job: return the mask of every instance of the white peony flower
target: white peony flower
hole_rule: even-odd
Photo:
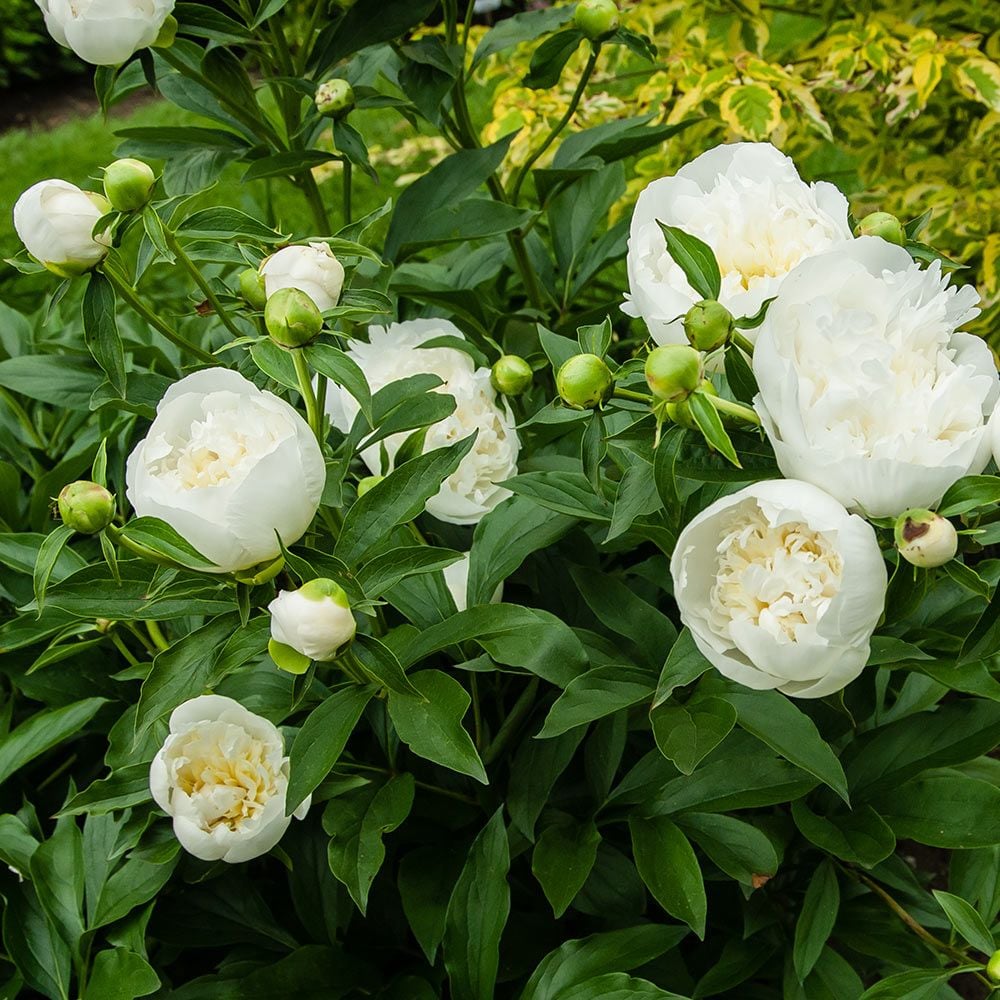
[[[276,531],[287,546],[296,542],[308,528],[318,507],[325,481],[325,463],[312,431],[295,409],[275,395],[262,391],[234,370],[211,368],[189,375],[167,389],[145,439],[130,454],[126,469],[127,495],[137,515],[161,518],[224,572],[242,570],[280,555]]]
[[[786,279],[759,332],[752,365],[761,391],[755,403],[784,475],[809,481],[829,492],[847,507],[873,517],[894,516],[911,507],[932,507],[958,478],[981,472],[989,460],[990,444],[987,423],[1000,394],[996,364],[986,344],[977,337],[954,331],[977,314],[978,294],[971,288],[951,289],[937,262],[924,270],[902,248],[868,236],[802,264]]]
[[[888,579],[873,527],[816,487],[793,479],[760,482],[717,501],[693,519],[681,533],[670,564],[680,615],[703,655],[724,675],[752,689],[777,689],[790,696],[816,698],[839,691],[859,675],[869,657],[871,636],[883,610]]]
[[[460,330],[447,320],[425,319],[369,328],[369,342],[350,341],[347,352],[362,369],[373,392],[391,383],[418,373],[433,373],[445,382],[437,391],[454,396],[457,406],[451,415],[427,429],[424,452],[449,445],[479,431],[472,449],[425,507],[427,511],[440,520],[456,524],[475,524],[511,493],[497,485],[516,474],[520,445],[509,406],[492,388],[490,368],[477,369],[467,353],[451,347],[420,348],[424,342],[445,336],[464,339]],[[333,424],[344,432],[350,429],[359,407],[348,393],[331,384],[326,407]],[[402,432],[364,450],[360,455],[373,473],[383,473],[380,448],[384,445],[391,461],[409,434]]]
[[[280,289],[296,288],[309,295],[321,313],[333,309],[339,302],[345,278],[344,268],[326,243],[314,242],[307,246],[297,245],[285,247],[267,258],[261,263],[260,272],[264,279],[266,295],[270,296]]]
[[[175,0],[35,0],[44,15],[47,30],[56,42],[71,49],[83,60],[94,65],[118,65],[127,61],[135,52],[154,44],[165,21],[174,9]]]
[[[175,836],[185,850],[203,861],[245,862],[269,852],[280,840],[293,818],[285,815],[289,768],[281,733],[274,725],[226,696],[206,695],[189,700],[175,709],[170,718],[170,733],[150,766],[150,790],[157,805],[172,817]],[[292,814],[302,820],[310,809],[310,796]]]
[[[111,206],[102,195],[84,191],[67,181],[52,179],[38,182],[20,195],[13,209],[14,227],[29,253],[48,269],[63,277],[73,277],[89,271],[104,259],[111,246],[110,236],[107,232],[95,238],[92,234],[96,223],[111,210]]]
[[[443,570],[444,579],[458,612],[465,611],[468,606],[467,599],[468,581],[470,565],[470,553],[465,553],[460,560],[450,564]],[[490,603],[498,603],[502,600],[503,588],[503,582],[497,586]]]
[[[346,595],[342,588],[333,581],[325,579],[315,579],[295,591],[281,591],[268,606],[271,617],[271,636],[274,641],[290,647],[309,659],[322,662],[334,660],[339,650],[353,639],[356,631],[356,622]]]
[[[686,342],[681,318],[700,299],[668,252],[659,222],[677,227],[709,244],[716,256],[722,277],[719,300],[735,317],[755,315],[765,300],[776,295],[785,275],[803,260],[851,239],[847,201],[836,187],[826,182],[803,183],[792,160],[768,143],[738,143],[714,147],[680,169],[674,176],[654,181],[640,194],[631,223],[627,262],[630,290],[622,309],[630,316],[642,318],[657,344]]]

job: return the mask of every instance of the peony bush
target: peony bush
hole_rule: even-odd
[[[765,140],[705,144],[681,168],[650,180],[639,166],[702,133],[698,103],[591,123],[583,110],[596,74],[665,58],[641,5],[582,0],[478,22],[491,4],[397,0],[336,5],[240,0],[214,6],[121,0],[42,4],[51,35],[91,63],[105,108],[146,84],[199,118],[194,124],[128,133],[98,192],[40,177],[11,208],[24,251],[10,262],[35,310],[0,307],[0,590],[3,709],[0,720],[3,997],[99,1000],[306,997],[400,1000],[774,1000],[949,1000],[1000,995],[1000,682],[1000,497],[997,362],[972,325],[981,298],[963,268],[922,240],[928,218],[900,219],[881,208],[856,219],[847,195]],[[358,192],[377,180],[364,137],[368,113],[390,111],[451,151],[372,213],[357,213]],[[488,79],[530,52],[519,86],[541,101],[571,87],[562,116],[500,132]],[[297,190],[312,226],[295,232],[272,209],[278,184]],[[223,171],[241,170],[246,195],[239,208],[219,201]],[[751,93],[722,101],[741,122]]]

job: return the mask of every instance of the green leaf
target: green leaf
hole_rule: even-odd
[[[516,14],[498,22],[486,32],[473,55],[472,70],[483,60],[490,56],[525,42],[533,41],[559,28],[573,17],[572,7],[553,8],[534,10]]]
[[[175,851],[167,862],[155,863],[132,856],[111,875],[101,890],[94,917],[89,929],[100,928],[123,918],[133,910],[157,896],[170,877],[179,858],[179,851]]]
[[[597,495],[583,472],[558,472],[540,471],[519,474],[502,484],[516,494],[529,497],[546,508],[578,518],[588,520],[610,520],[613,506],[603,497]]]
[[[797,766],[818,778],[835,791],[845,802],[849,803],[847,780],[840,762],[832,749],[822,738],[813,721],[796,707],[792,701],[775,691],[754,691],[731,683],[722,696],[737,710],[739,725]]]
[[[447,909],[451,893],[465,860],[435,845],[415,849],[403,857],[399,865],[398,885],[402,907],[415,937],[429,962],[433,963],[445,932]]]
[[[653,961],[676,946],[688,933],[683,928],[661,924],[647,923],[567,941],[544,957],[534,971],[519,1000],[555,1000],[574,987],[600,976],[630,971]]]
[[[43,996],[55,1000],[69,1000],[72,952],[50,923],[41,907],[30,883],[13,884],[5,894],[5,904],[3,916],[3,938],[6,950],[27,984]]]
[[[980,915],[972,905],[960,897],[951,893],[936,889],[932,891],[935,898],[944,911],[955,931],[970,945],[988,957],[992,955],[995,949],[994,937]]]
[[[569,819],[553,823],[543,830],[535,845],[532,855],[532,870],[553,910],[553,914],[557,919],[563,915],[586,881],[594,865],[601,836],[593,821],[581,822]]]
[[[836,921],[840,903],[840,894],[836,871],[832,863],[828,859],[818,867],[812,877],[795,928],[793,959],[795,970],[800,982],[804,981],[816,964]]]
[[[362,413],[371,425],[373,421],[371,392],[364,374],[356,362],[340,349],[327,344],[317,344],[305,348],[306,357],[312,369],[345,389],[357,401]]]
[[[645,884],[666,912],[689,925],[699,938],[704,939],[707,910],[707,902],[701,869],[690,843],[678,826],[668,818],[660,817],[646,819],[634,816],[628,820],[636,866]]]
[[[335,556],[350,565],[358,561],[375,546],[382,543],[393,527],[412,520],[422,512],[428,499],[437,493],[444,479],[453,473],[473,445],[476,436],[471,435],[450,446],[429,451],[406,462],[378,483],[349,509],[339,538],[334,550]]]
[[[556,85],[566,64],[576,51],[584,38],[583,33],[574,26],[550,35],[537,47],[532,55],[528,73],[522,81],[524,86],[533,89],[546,89]]]
[[[513,758],[507,793],[507,808],[515,827],[531,841],[535,841],[535,825],[551,793],[556,782],[568,766],[585,734],[584,728],[579,728],[549,740],[524,739]]]
[[[196,570],[217,570],[216,565],[199,552],[170,525],[156,517],[142,517],[132,519],[119,530],[119,534],[145,549],[149,550],[153,557],[160,556],[175,564]]]
[[[448,974],[452,1000],[493,1000],[498,969],[500,940],[510,912],[510,890],[507,883],[510,859],[502,808],[497,810],[473,842],[464,867],[449,901],[443,945],[444,964]]]
[[[346,686],[335,691],[309,715],[296,735],[289,753],[289,779],[286,800],[286,815],[290,815],[320,783],[335,765],[373,693],[372,689]]]
[[[666,249],[674,261],[683,271],[691,287],[704,299],[718,300],[721,289],[721,274],[712,248],[701,240],[677,227],[658,222],[666,240]]]
[[[648,672],[640,668],[624,665],[610,665],[591,669],[570,682],[550,710],[538,738],[544,739],[556,736],[652,698],[655,684]]]
[[[676,689],[691,684],[711,668],[711,664],[697,648],[690,630],[685,627],[680,633],[676,641],[670,649],[660,675],[652,707],[654,709],[665,703]]]
[[[144,762],[115,770],[108,778],[93,781],[88,788],[72,797],[56,816],[71,816],[83,814],[102,815],[150,801],[151,797],[149,786],[149,767]]]
[[[241,238],[264,243],[279,243],[285,240],[284,236],[245,213],[235,208],[216,206],[195,213],[187,218],[177,230],[178,235],[191,239],[233,241],[240,242]]]
[[[705,393],[698,391],[690,396],[687,401],[691,414],[709,446],[721,454],[731,463],[738,468],[742,467],[730,437],[723,424],[720,415]]]
[[[829,818],[817,815],[802,801],[792,802],[792,816],[800,832],[812,843],[841,860],[871,868],[887,858],[895,850],[896,840],[892,830],[870,805],[858,805],[851,811],[839,812]]]
[[[420,697],[420,693],[413,685],[403,670],[396,656],[391,649],[375,637],[358,634],[351,646],[351,652],[366,674],[374,684],[401,695]]]
[[[861,1000],[935,1000],[942,995],[940,991],[942,986],[961,971],[970,971],[978,967],[970,966],[963,968],[920,970],[913,970],[888,976],[870,988],[862,995]]]
[[[58,708],[38,712],[0,739],[0,783],[4,782],[21,768],[51,748],[67,741],[78,735],[106,701],[103,697],[86,698]]]
[[[419,693],[419,698],[390,691],[388,701],[389,714],[400,739],[417,755],[463,774],[467,774],[484,784],[488,783],[485,770],[471,738],[463,727],[462,722],[471,702],[471,697],[457,680],[439,670],[426,670],[410,675],[410,681]]]
[[[39,547],[33,571],[33,586],[35,599],[37,606],[37,617],[41,617],[48,585],[57,564],[60,560],[67,545],[74,534],[74,529],[65,524],[60,524],[44,537]]]
[[[1000,476],[966,476],[954,483],[946,492],[937,509],[939,514],[944,517],[952,517],[967,513],[978,508],[1000,503]]]
[[[409,815],[413,803],[415,787],[412,775],[405,774],[392,777],[380,786],[370,786],[347,798],[341,797],[333,801],[324,814],[324,829],[331,837],[327,855],[331,871],[347,888],[363,915],[366,911],[370,888],[385,859],[384,835],[398,828]]]
[[[672,761],[683,774],[691,774],[702,760],[724,740],[732,730],[736,722],[737,712],[729,702],[717,697],[706,697],[691,700],[682,705],[660,705],[650,710],[650,718],[656,743],[664,757]]]
[[[124,400],[126,394],[126,377],[124,352],[117,325],[115,291],[108,279],[97,270],[91,274],[84,296],[82,310],[85,342],[91,354],[107,377],[115,392]]]
[[[122,947],[99,951],[94,959],[83,1000],[133,1000],[156,992],[160,985],[160,979],[147,961],[139,955]]]
[[[677,823],[694,842],[701,848],[711,861],[730,877],[750,887],[754,887],[755,879],[760,876],[771,877],[778,871],[779,860],[776,851],[769,838],[755,826],[741,819],[727,815],[706,813],[686,813],[677,818]]]
[[[31,858],[30,873],[40,904],[51,922],[67,945],[75,950],[84,932],[83,914],[84,884],[84,862],[82,836],[74,819],[65,817],[58,821],[51,838],[41,843]]]

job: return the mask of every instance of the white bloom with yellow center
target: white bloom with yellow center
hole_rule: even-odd
[[[869,657],[871,636],[883,610],[887,581],[885,566],[873,528],[816,487],[793,479],[760,482],[715,502],[687,525],[679,537],[670,565],[681,618],[702,654],[724,675],[752,689],[777,689],[790,696],[816,698],[839,691],[859,675]]]
[[[313,433],[295,409],[275,395],[262,391],[234,370],[212,368],[193,373],[169,387],[157,408],[157,415],[146,436],[129,456],[126,473],[127,495],[137,515],[160,517],[223,572],[238,571],[275,558],[281,553],[277,535],[289,546],[299,539],[314,518],[325,482],[325,463]]]
[[[755,315],[765,300],[776,295],[786,274],[803,260],[852,239],[846,199],[834,185],[824,182],[808,184],[801,180],[792,160],[768,143],[739,143],[716,146],[681,168],[674,176],[653,181],[640,194],[631,223],[627,263],[630,289],[623,308],[628,315],[642,318],[657,344],[686,342],[681,318],[700,298],[667,250],[660,222],[677,227],[705,242],[715,252],[722,278],[719,300],[735,317]]]
[[[981,473],[989,460],[991,443],[987,425],[1000,393],[997,368],[990,350],[980,338],[956,330],[977,315],[978,294],[970,287],[952,288],[936,262],[926,269],[913,262],[904,248],[867,236],[802,264],[786,279],[759,332],[752,365],[761,391],[754,402],[784,475],[815,483],[848,507],[872,517],[894,516],[910,508],[933,508],[948,488],[962,476]]]
[[[236,863],[250,860],[270,851],[280,840],[293,818],[284,814],[290,767],[281,733],[270,721],[250,712],[232,698],[208,694],[188,701],[176,708],[170,718],[170,733],[150,767],[150,790],[157,805],[172,817],[174,832],[182,847],[200,860]],[[310,806],[310,796],[292,813],[296,819],[304,818]]]
[[[444,481],[438,494],[427,501],[426,511],[444,522],[473,525],[511,493],[497,484],[515,475],[520,444],[509,405],[492,389],[490,368],[477,368],[468,353],[452,347],[421,347],[424,343],[442,337],[465,339],[459,329],[445,319],[421,319],[379,327],[369,327],[369,342],[351,341],[346,352],[362,369],[373,392],[397,381],[421,372],[437,375],[444,382],[436,391],[453,396],[457,407],[451,415],[427,428],[423,451],[449,446],[477,431],[475,443],[453,474]],[[333,425],[347,432],[358,413],[358,404],[347,392],[331,384],[326,406]],[[389,470],[381,468],[381,449],[383,444],[391,462],[408,435],[403,431],[363,450],[361,456],[373,474],[386,474]]]

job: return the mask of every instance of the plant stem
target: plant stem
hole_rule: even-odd
[[[483,737],[482,718],[480,698],[477,675],[474,673],[470,673],[470,684],[472,701],[474,725],[474,743],[477,751],[481,751],[483,747]]]
[[[560,120],[552,129],[537,149],[531,153],[526,161],[515,175],[511,189],[511,202],[517,204],[521,188],[532,166],[547,150],[572,119],[575,113],[598,60],[601,46],[597,43],[593,45],[591,53],[566,112]]]
[[[330,219],[319,188],[311,171],[306,171],[300,177],[300,184],[313,215],[315,224],[318,228],[317,235],[330,235],[332,230]]]
[[[230,318],[208,281],[183,248],[175,233],[164,226],[164,234],[168,246],[191,276],[210,304],[216,314],[234,337],[242,337],[243,333]]]
[[[343,206],[344,226],[350,225],[352,221],[352,185],[353,165],[346,157],[343,161]]]
[[[158,650],[165,650],[169,648],[169,643],[156,621],[149,620],[144,623],[151,639]]]
[[[479,806],[478,802],[470,796],[421,781],[415,779],[414,783],[416,787],[445,796],[473,806]],[[339,765],[358,770],[382,774],[394,777],[396,772],[388,768],[381,768],[374,766],[357,764],[352,762],[341,761]]]
[[[539,685],[538,678],[532,678],[525,688],[501,726],[495,737],[482,755],[483,762],[487,766],[497,759],[521,725],[530,713],[533,706]]]
[[[707,399],[719,413],[726,415],[758,427],[761,426],[760,418],[752,408],[723,398],[705,394],[703,398]]]
[[[42,439],[27,413],[17,398],[5,388],[0,385],[0,399],[4,400],[11,410],[26,433],[33,441],[36,447],[44,451],[48,447]]]
[[[308,365],[301,349],[293,349],[291,353],[301,394],[306,408],[307,420],[315,435],[321,447],[323,443],[322,413],[319,409]]]
[[[139,298],[134,289],[111,268],[104,268],[102,271],[115,288],[118,293],[137,314],[178,348],[192,354],[200,361],[213,365],[217,364],[217,359],[210,353],[191,343],[165,323]]]
[[[752,359],[754,352],[754,345],[746,336],[737,329],[734,329],[730,335],[731,343],[740,349]]]
[[[612,395],[616,398],[626,399],[649,404],[653,404],[653,398],[651,395],[634,391],[619,387],[615,387]]]
[[[121,637],[112,631],[107,634],[114,645],[131,666],[137,666],[139,662],[137,658],[128,649]]]

